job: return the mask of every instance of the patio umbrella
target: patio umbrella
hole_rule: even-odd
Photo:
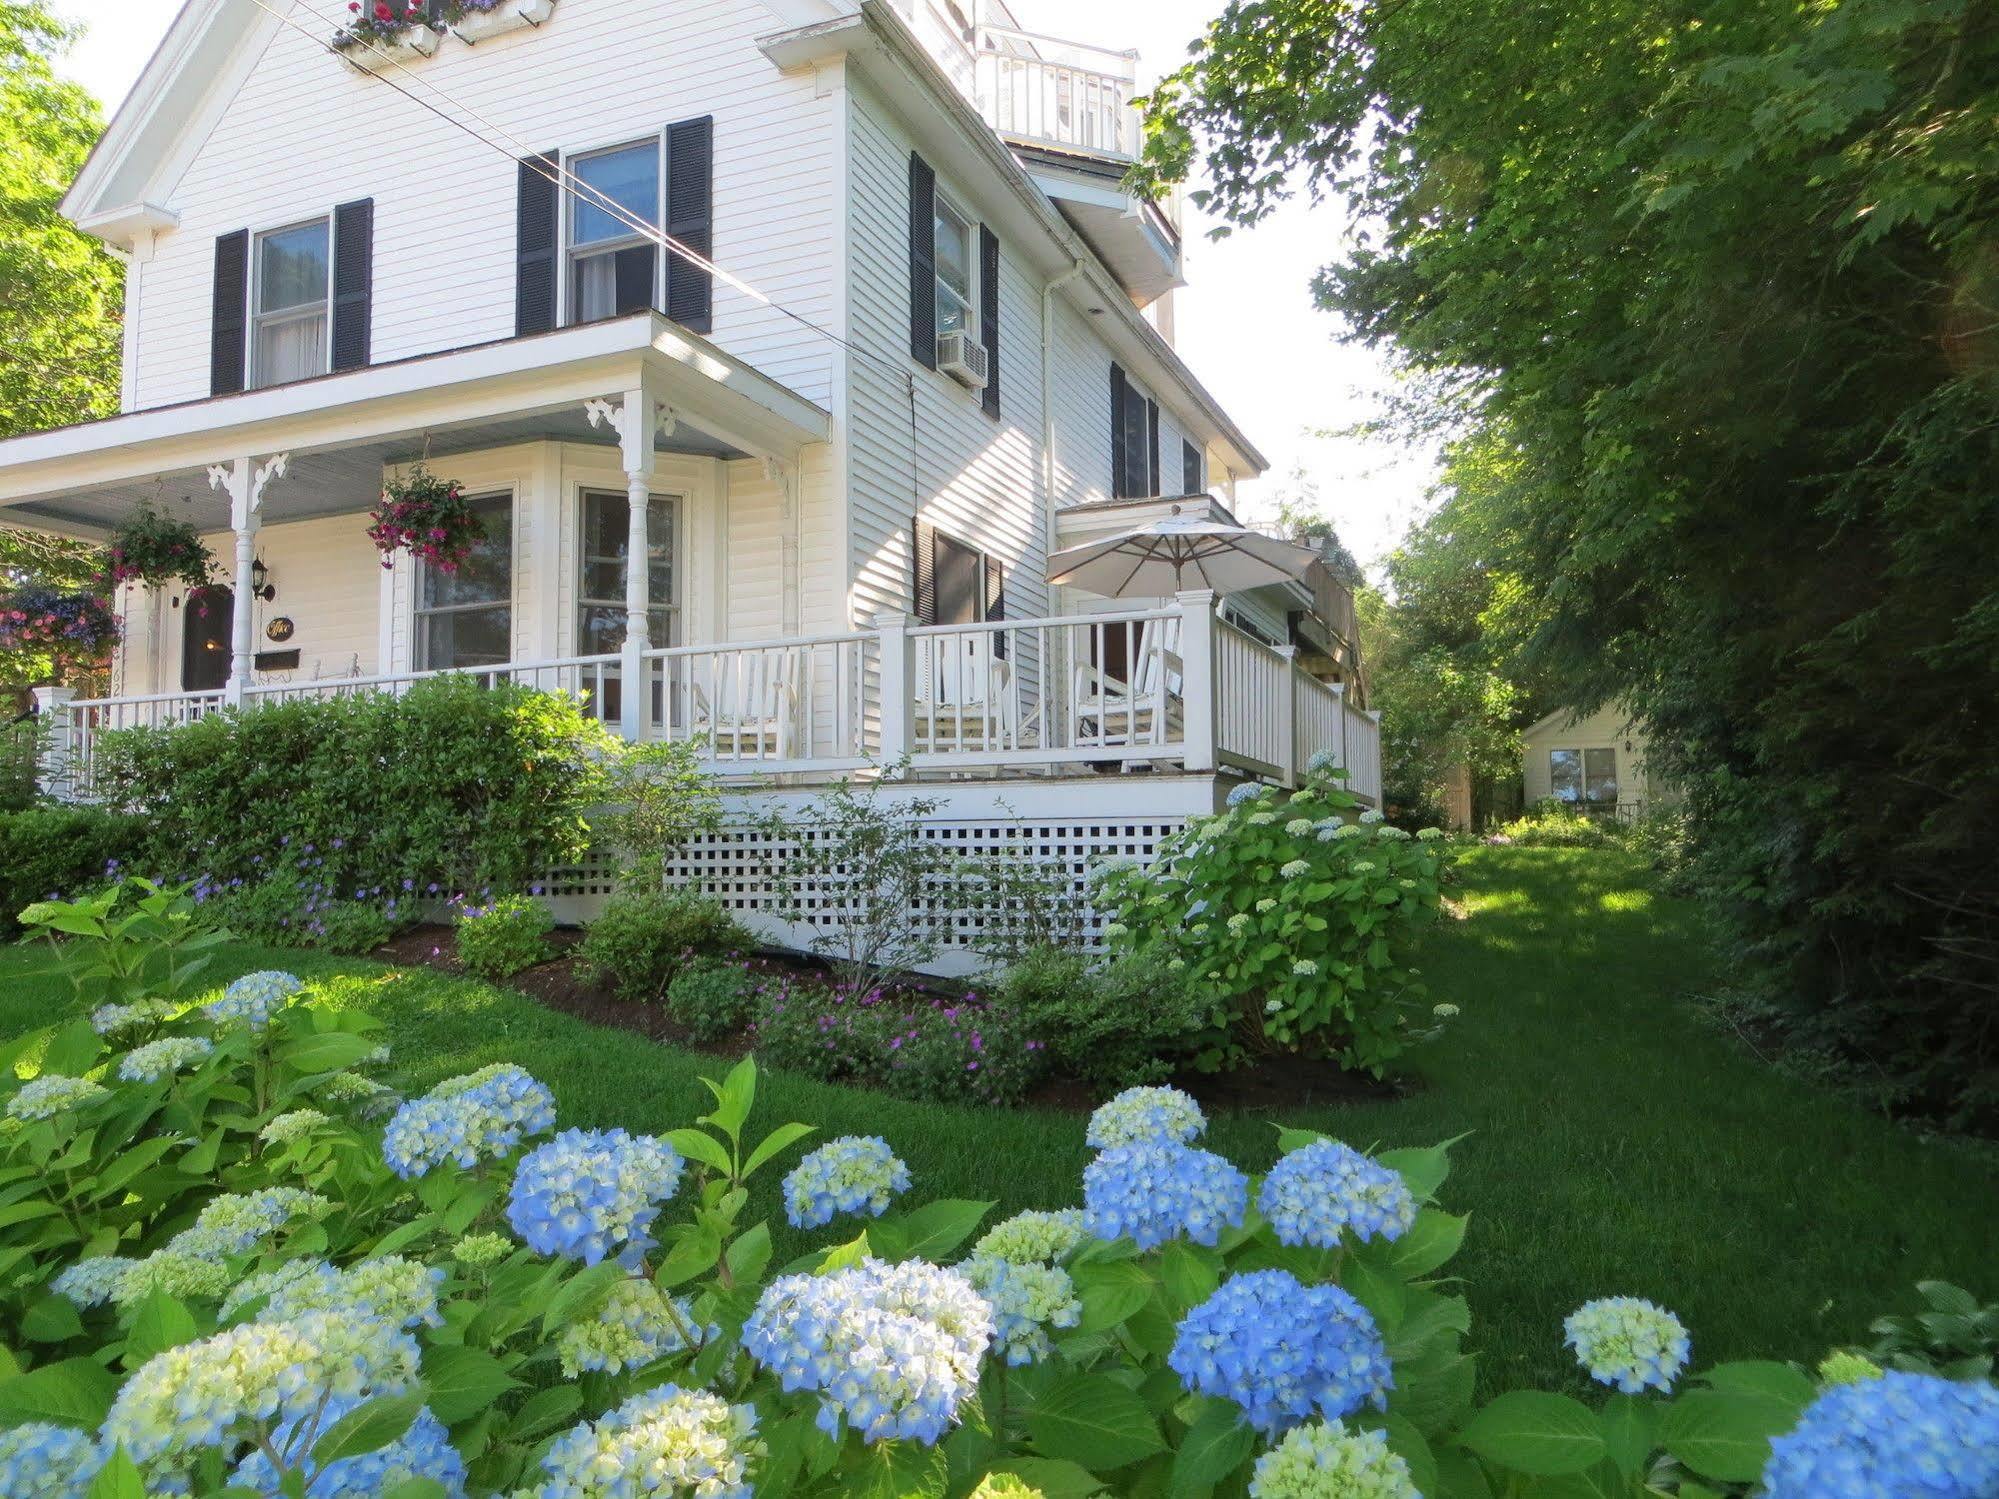
[[[1048,582],[1079,587],[1106,597],[1161,597],[1190,588],[1207,588],[1221,595],[1298,580],[1319,557],[1319,552],[1236,526],[1179,514],[1177,510],[1170,517],[1055,553],[1048,559]]]

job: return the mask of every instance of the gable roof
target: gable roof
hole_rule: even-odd
[[[254,0],[186,0],[61,202],[61,211],[86,232],[124,249],[142,232],[174,227],[175,215],[162,204],[284,22],[276,12],[289,12],[292,0],[271,0],[270,9]],[[800,26],[855,13],[859,0],[757,0],[781,25]],[[317,18],[308,10],[297,18],[309,24]]]

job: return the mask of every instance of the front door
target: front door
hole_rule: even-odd
[[[181,687],[184,692],[218,692],[226,686],[230,669],[233,626],[233,592],[226,586],[214,586],[189,592],[183,601]]]

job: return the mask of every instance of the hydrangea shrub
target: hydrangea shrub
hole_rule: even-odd
[[[747,1059],[706,1089],[705,1112],[660,1136],[571,1126],[531,1072],[502,1062],[407,1099],[359,1070],[383,1063],[377,1025],[279,974],[260,974],[221,1004],[203,994],[104,1026],[67,1021],[7,1045],[0,1108],[0,1493],[28,1498],[566,1499],[570,1496],[987,1499],[1143,1494],[1294,1499],[1471,1499],[1496,1495],[1849,1495],[1989,1497],[1999,1476],[1999,1392],[1848,1358],[1822,1379],[1781,1363],[1726,1364],[1691,1376],[1687,1333],[1662,1307],[1623,1296],[1588,1301],[1568,1322],[1582,1377],[1609,1385],[1593,1402],[1520,1390],[1474,1408],[1469,1309],[1447,1267],[1468,1225],[1436,1204],[1449,1168],[1446,1146],[1367,1153],[1307,1132],[1280,1130],[1278,1165],[1258,1175],[1195,1145],[1205,1123],[1190,1099],[1156,1088],[1114,1099],[1093,1126],[1101,1151],[1079,1185],[1086,1207],[1033,1210],[988,1226],[989,1203],[932,1199],[886,1140],[845,1138],[806,1154],[807,1125],[753,1131],[758,1073]],[[776,1264],[764,1208],[781,1205],[821,1236],[791,1264]]]
[[[1340,784],[1345,772],[1315,763],[1295,794],[1251,783],[1235,789],[1224,812],[1195,822],[1163,843],[1150,866],[1104,865],[1097,882],[1097,904],[1112,918],[1105,928],[1115,950],[1161,956],[1214,998],[1214,1023],[1197,1058],[1201,1066],[1216,1070],[1269,1050],[1331,1056],[1344,1067],[1380,1074],[1418,1026],[1434,1023],[1419,974],[1407,961],[1412,937],[1440,908],[1445,841],[1432,829],[1415,836],[1389,825]]]

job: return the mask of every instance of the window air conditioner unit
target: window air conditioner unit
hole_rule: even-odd
[[[938,336],[938,364],[940,371],[952,377],[968,388],[978,390],[986,388],[989,378],[988,350],[962,332],[950,332]]]

